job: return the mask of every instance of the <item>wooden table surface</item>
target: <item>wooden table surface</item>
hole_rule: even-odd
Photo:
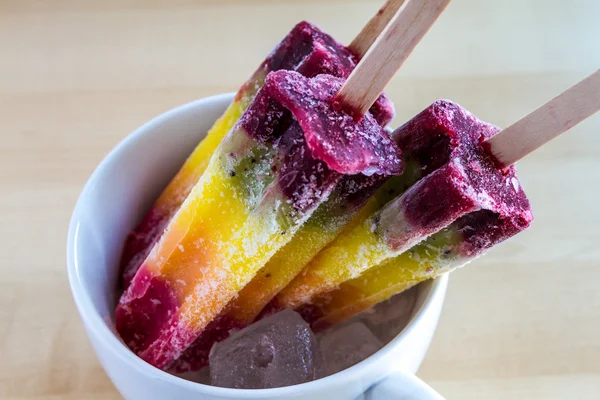
[[[84,182],[107,152],[137,126],[165,110],[197,98],[236,89],[294,23],[306,18],[347,44],[382,2],[375,0],[105,0],[101,1],[53,0],[0,0],[0,298],[0,399],[113,399],[120,398],[98,363],[87,340],[69,292],[65,261],[65,242],[69,216]],[[449,399],[600,399],[600,160],[600,116],[595,116],[520,163],[520,177],[533,203],[536,220],[531,229],[464,269],[453,274],[439,328],[419,375]],[[387,89],[397,108],[396,126],[439,97],[456,100],[482,118],[503,127],[600,67],[600,3],[596,0],[507,0],[501,1],[455,0]]]

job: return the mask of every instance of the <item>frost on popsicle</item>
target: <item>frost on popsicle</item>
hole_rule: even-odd
[[[175,213],[181,205],[206,168],[212,155],[219,144],[254,98],[258,90],[263,86],[266,75],[271,71],[284,70],[295,70],[308,77],[313,77],[319,74],[328,74],[340,77],[347,77],[356,65],[357,59],[349,50],[327,34],[308,22],[300,22],[292,30],[275,48],[267,57],[246,83],[239,89],[232,103],[199,144],[138,226],[128,237],[122,254],[121,265],[122,271],[121,284],[126,288]],[[382,94],[371,109],[372,115],[383,126],[387,125],[395,115],[391,100]]]
[[[350,115],[329,108],[330,98],[341,88],[342,80],[323,74],[309,80],[297,72],[277,71],[268,75],[265,84],[233,129],[221,143],[203,175],[181,207],[121,298],[116,314],[117,329],[127,345],[146,361],[163,369],[182,353],[278,249],[287,243],[318,205],[325,201],[336,184],[344,175],[364,173],[388,175],[401,174],[403,165],[398,147],[369,113],[357,123]]]

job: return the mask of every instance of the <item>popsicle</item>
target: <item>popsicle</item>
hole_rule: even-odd
[[[310,23],[303,21],[296,25],[291,31],[274,49],[237,93],[232,103],[207,134],[206,138],[201,141],[143,219],[139,226],[130,234],[125,244],[121,259],[122,277],[121,282],[123,287],[127,287],[133,277],[166,227],[206,168],[213,153],[223,138],[236,122],[262,86],[268,72],[279,70],[296,70],[309,78],[321,74],[329,74],[340,77],[347,77],[355,66],[359,56]],[[381,95],[371,109],[372,115],[382,126],[386,126],[392,119],[394,115],[393,105],[387,96]]]
[[[281,70],[267,74],[264,85],[234,127],[222,141],[202,176],[173,218],[123,295],[116,310],[116,327],[125,343],[144,360],[159,368],[165,368],[193,342],[207,325],[255,274],[277,250],[286,244],[319,204],[326,200],[338,181],[345,175],[364,173],[396,176],[402,172],[402,160],[399,148],[369,112],[359,122],[345,112],[330,107],[330,101],[342,84],[342,80],[329,75],[320,75],[310,79],[296,72]]]
[[[315,296],[332,291],[344,282],[357,278],[367,270],[397,256],[431,235],[441,230],[462,216],[480,210],[491,210],[521,229],[526,228],[532,219],[529,204],[516,177],[514,167],[502,170],[496,168],[481,146],[481,142],[497,133],[499,129],[478,119],[457,104],[444,100],[439,100],[397,130],[395,135],[405,155],[408,170],[412,171],[415,183],[404,193],[341,234],[313,259],[300,275],[275,297],[269,308],[293,308],[312,303]],[[418,173],[424,176],[419,180]]]

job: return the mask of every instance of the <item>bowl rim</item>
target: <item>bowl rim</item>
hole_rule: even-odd
[[[173,108],[153,118],[136,129],[117,144],[100,162],[86,182],[78,198],[71,217],[69,225],[66,250],[69,285],[77,308],[86,328],[88,335],[93,335],[120,359],[124,365],[140,372],[150,378],[166,382],[197,393],[243,399],[258,398],[273,398],[317,391],[338,381],[353,381],[358,379],[369,369],[387,355],[390,349],[399,345],[416,327],[430,308],[436,297],[444,296],[449,274],[445,274],[430,283],[431,287],[419,310],[415,313],[404,329],[375,354],[351,367],[332,375],[309,382],[286,387],[265,389],[238,389],[217,387],[194,382],[172,375],[153,366],[144,361],[132,352],[107,325],[104,317],[98,312],[85,288],[80,272],[84,267],[78,263],[77,246],[81,210],[85,207],[86,199],[94,188],[108,166],[123,154],[131,150],[157,125],[191,111],[216,103],[228,104],[234,98],[234,93],[224,93],[195,100]]]

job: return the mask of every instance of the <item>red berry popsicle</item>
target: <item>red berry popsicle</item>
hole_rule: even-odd
[[[370,113],[357,122],[350,114],[329,107],[331,100],[342,84],[342,80],[329,75],[320,75],[310,79],[296,72],[282,70],[268,74],[265,84],[231,131],[222,141],[202,176],[140,268],[119,302],[116,312],[116,326],[125,343],[142,358],[161,369],[178,357],[279,248],[286,244],[317,207],[326,200],[342,176],[363,173],[395,176],[403,171],[400,149]]]
[[[295,70],[308,77],[313,77],[319,74],[328,74],[339,77],[347,77],[356,66],[357,58],[353,53],[330,36],[308,22],[303,21],[296,25],[286,37],[281,41],[249,79],[238,91],[232,103],[188,158],[177,174],[165,189],[140,224],[128,237],[121,257],[122,279],[123,287],[127,286],[171,219],[183,202],[208,165],[210,158],[221,141],[247,107],[263,84],[266,76],[270,71],[285,70]],[[371,109],[372,115],[382,126],[386,126],[395,116],[392,102],[383,94],[377,100]]]
[[[408,223],[386,229],[379,222],[374,234],[392,234],[395,243],[401,243],[436,220],[454,221],[405,252],[377,263],[365,263],[363,273],[348,280],[338,281],[333,290],[323,290],[300,307],[301,313],[319,330],[337,323],[427,279],[433,278],[467,263],[497,244],[526,229],[533,219],[529,202],[517,177],[515,167],[498,168],[496,162],[483,146],[483,142],[497,133],[499,129],[478,119],[456,103],[439,99],[395,132],[409,168],[422,170],[426,176],[398,199],[385,208],[387,214],[380,213],[382,220],[400,221],[395,215],[409,216]],[[459,188],[458,196],[439,189],[447,187]],[[435,206],[426,200],[432,193],[438,193]],[[419,202],[412,202],[409,196],[418,194]]]

